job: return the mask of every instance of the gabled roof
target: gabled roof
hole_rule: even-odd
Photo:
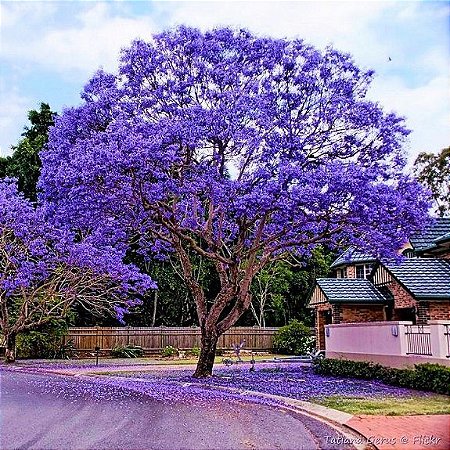
[[[317,284],[327,299],[329,303],[349,303],[360,304],[364,303],[377,304],[382,304],[387,302],[387,298],[369,281],[365,279],[332,278],[324,278],[322,279],[317,279]]]
[[[443,238],[447,235],[450,235],[450,218],[436,218],[433,222],[427,229],[420,233],[414,234],[410,237],[410,242],[415,251],[422,251],[430,249],[435,248],[437,243]]]
[[[359,251],[353,247],[349,247],[346,251],[339,256],[331,265],[330,268],[335,268],[344,265],[362,263],[368,263],[375,262],[376,258],[368,254],[362,253],[364,252]]]
[[[397,265],[395,262],[386,262],[383,264],[394,277],[417,299],[450,299],[450,261],[442,259],[432,258],[407,258]]]

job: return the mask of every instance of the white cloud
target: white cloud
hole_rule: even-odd
[[[149,17],[135,18],[113,15],[106,3],[88,3],[86,7],[81,8],[69,25],[61,25],[48,28],[33,34],[32,39],[23,39],[20,28],[8,27],[7,33],[5,32],[2,52],[4,57],[36,64],[47,69],[68,74],[72,71],[87,73],[91,73],[101,66],[107,70],[114,70],[117,66],[119,52],[122,47],[126,46],[134,39],[140,37],[149,38],[157,28]],[[29,10],[14,11],[16,17],[21,13],[27,17]],[[10,19],[8,23],[14,23],[17,19]]]
[[[4,2],[0,5],[2,49],[2,58],[25,81],[27,72],[40,68],[46,71],[45,82],[50,83],[53,76],[77,81],[81,86],[100,65],[107,70],[115,70],[120,49],[137,37],[148,39],[155,31],[182,23],[206,29],[223,25],[248,28],[259,34],[290,38],[298,37],[320,48],[332,42],[336,48],[351,53],[359,66],[375,69],[378,75],[370,95],[384,105],[407,117],[409,126],[415,130],[411,137],[411,153],[415,155],[422,150],[438,151],[441,147],[448,144],[447,121],[450,114],[448,98],[449,61],[448,52],[449,33],[446,19],[450,13],[448,5],[437,2],[359,1],[235,2],[231,1],[183,2],[76,2]],[[1,110],[2,142],[7,142],[5,136],[17,136],[26,118],[26,110],[35,107],[41,97],[29,102],[13,83],[7,95],[2,95],[1,104],[8,105]],[[13,126],[17,127],[15,133],[7,131]]]
[[[214,26],[227,25],[238,27],[245,27],[261,33],[279,37],[298,37],[307,39],[316,44],[325,45],[331,41],[330,36],[336,37],[356,33],[365,26],[366,22],[371,20],[387,7],[385,2],[320,2],[229,2],[180,2],[174,10],[169,3],[159,3],[159,9],[164,10],[172,9],[168,20],[171,25],[186,23],[206,30]]]
[[[32,100],[23,96],[15,89],[6,89],[5,86],[4,80],[0,80],[0,128],[1,132],[0,149],[0,156],[6,156],[11,154],[10,143],[17,143],[18,134],[19,123],[21,128],[26,123],[27,113],[34,106]]]
[[[450,139],[450,110],[448,100],[449,79],[443,76],[435,78],[423,85],[413,88],[407,87],[402,79],[396,77],[376,79],[369,93],[369,97],[380,101],[387,111],[393,111],[402,116],[406,116],[406,123],[412,131],[410,138],[410,163],[414,160],[418,153],[423,151],[430,152],[436,152],[449,145]]]

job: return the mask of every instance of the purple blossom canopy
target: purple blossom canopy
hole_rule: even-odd
[[[78,232],[96,245],[113,247],[123,252],[131,243],[138,244],[142,252],[152,254],[171,249],[179,242],[228,266],[241,263],[251,252],[267,260],[287,250],[306,256],[319,242],[332,246],[352,244],[377,256],[391,256],[425,220],[428,203],[428,196],[417,183],[404,174],[405,160],[402,147],[409,132],[402,119],[365,97],[374,73],[357,68],[350,56],[330,47],[321,52],[299,40],[260,38],[242,30],[218,29],[204,33],[194,28],[180,27],[154,36],[150,42],[136,41],[121,53],[119,74],[111,74],[99,71],[84,88],[81,106],[65,110],[50,133],[48,148],[42,153],[41,200],[56,224]]]
[[[17,332],[26,329],[31,329],[53,318],[63,317],[71,305],[77,302],[96,313],[113,313],[118,311],[120,316],[138,301],[136,295],[156,287],[149,277],[140,273],[134,266],[122,264],[123,255],[111,247],[94,246],[87,240],[74,243],[74,236],[66,230],[57,228],[46,221],[42,209],[36,208],[17,191],[16,179],[2,179],[0,184],[0,323],[2,331],[6,334],[11,331]]]

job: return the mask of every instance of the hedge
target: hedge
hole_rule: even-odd
[[[437,364],[432,364],[428,363],[415,365],[414,369],[410,368],[401,369],[386,367],[379,364],[339,359],[332,359],[326,358],[313,361],[313,369],[316,374],[323,375],[327,375],[365,379],[369,380],[373,379],[378,380],[390,385],[435,392],[441,394],[450,395],[450,368]]]

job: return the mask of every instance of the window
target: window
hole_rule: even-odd
[[[356,265],[356,278],[360,278],[363,279],[367,278],[370,274],[372,270],[373,264],[362,264],[360,265]]]
[[[341,269],[337,269],[336,274],[337,278],[347,278],[347,268],[345,267]]]

